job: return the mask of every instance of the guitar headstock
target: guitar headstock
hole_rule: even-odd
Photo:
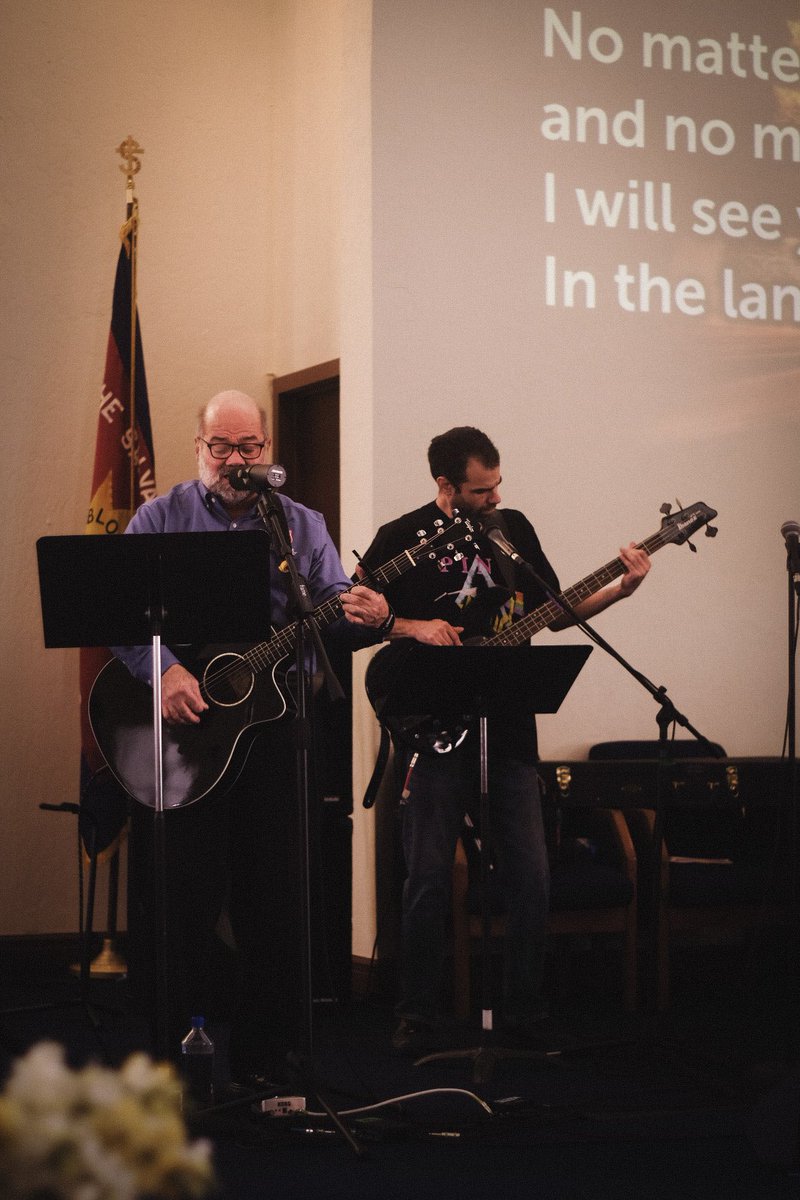
[[[459,559],[463,554],[457,547],[474,540],[475,528],[469,519],[457,513],[448,524],[444,519],[436,519],[431,534],[424,530],[416,531],[420,541],[407,551],[417,563],[426,557],[434,561],[446,552],[452,552],[454,558]]]
[[[672,514],[670,503],[663,503],[659,510],[663,513],[661,532],[661,544],[672,542],[679,545],[688,542],[692,551],[696,551],[696,547],[688,541],[692,535],[706,525],[705,535],[713,538],[719,530],[708,523],[717,516],[717,512],[702,502],[697,502],[689,506],[680,508],[678,512]]]

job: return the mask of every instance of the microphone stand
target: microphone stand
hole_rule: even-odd
[[[555,593],[550,585],[502,538],[492,537],[490,532],[490,540],[542,589],[549,600],[555,603],[577,628],[581,629],[591,640],[624,668],[652,697],[658,705],[656,717],[659,733],[659,755],[652,841],[652,871],[651,912],[652,928],[649,942],[651,961],[651,980],[657,979],[658,949],[658,921],[661,904],[660,885],[660,860],[666,802],[666,766],[669,758],[668,743],[668,731],[671,725],[678,725],[686,729],[707,749],[710,757],[718,757],[719,751],[673,704],[664,685],[657,686],[629,662],[586,621],[580,618],[563,596]]]
[[[792,903],[797,904],[799,899],[798,888],[797,859],[800,852],[800,841],[798,837],[798,791],[796,745],[796,658],[798,631],[798,606],[800,602],[800,579],[797,568],[797,562],[790,549],[787,555],[788,601],[787,609],[788,623],[787,639],[788,651],[788,674],[786,742],[788,782],[790,861],[790,894]],[[795,998],[798,994],[798,978],[800,974],[800,934],[796,934],[794,951],[791,955],[792,990]]]
[[[299,573],[294,559],[281,503],[273,488],[265,486],[257,501],[258,511],[269,533],[287,579],[296,617],[295,664],[296,668],[294,733],[296,760],[297,829],[300,859],[300,919],[302,1006],[302,1046],[298,1066],[308,1092],[313,1093],[337,1130],[358,1157],[363,1156],[363,1149],[321,1092],[313,1076],[313,1013],[310,830],[310,758],[313,742],[306,663],[306,636],[310,636],[314,652],[323,672],[331,699],[344,699],[344,692],[332,668],[313,615],[313,606],[307,582]]]
[[[797,611],[800,600],[800,578],[797,571],[797,565],[790,553],[787,557],[788,587],[788,682],[787,707],[787,753],[791,799],[791,843],[793,848],[792,861],[792,897],[797,898],[796,853],[798,849],[797,832],[796,723],[796,656],[798,629],[797,624]]]

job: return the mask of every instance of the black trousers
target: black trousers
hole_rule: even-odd
[[[167,872],[167,1002],[169,1054],[177,1056],[193,1015],[231,1021],[230,1071],[254,1069],[274,1075],[289,1051],[300,1051],[303,1025],[300,810],[296,798],[296,760],[291,719],[265,725],[253,743],[243,770],[230,791],[164,814]],[[153,1030],[159,1029],[157,959],[158,915],[155,910],[153,812],[137,805],[133,814],[129,854],[128,959],[131,990],[149,1016]],[[233,948],[225,936],[226,927],[233,934]]]

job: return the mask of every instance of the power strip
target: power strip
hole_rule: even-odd
[[[306,1098],[301,1096],[280,1096],[263,1099],[259,1106],[262,1113],[270,1117],[281,1117],[305,1111],[306,1107]]]

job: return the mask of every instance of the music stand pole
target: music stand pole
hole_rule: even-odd
[[[156,1052],[161,1059],[169,1059],[169,1015],[167,885],[166,850],[166,832],[163,783],[162,695],[161,614],[153,604],[149,615],[153,625],[152,651],[153,711],[154,792],[153,853],[155,894],[156,932]]]
[[[491,824],[491,807],[489,790],[488,739],[488,719],[480,697],[477,702],[479,737],[479,775],[480,783],[479,806],[481,928],[481,1031],[479,1045],[470,1048],[432,1053],[415,1060],[414,1067],[437,1061],[468,1059],[473,1061],[473,1079],[475,1083],[486,1083],[491,1078],[496,1061],[506,1059],[525,1059],[544,1062],[558,1059],[561,1050],[540,1050],[504,1047],[493,1043],[494,1021],[492,977],[491,932],[492,923],[491,898],[489,875],[492,849]]]
[[[491,839],[488,773],[488,720],[480,698],[477,705],[479,714],[479,777],[480,783],[479,806],[479,827],[481,842],[480,876],[482,931],[481,964],[481,1028],[486,1033],[493,1032],[493,1009],[491,997],[491,904],[489,876],[492,843]]]
[[[442,1060],[473,1059],[475,1082],[487,1082],[496,1060],[509,1058],[548,1061],[558,1057],[560,1051],[542,1051],[502,1047],[492,1043],[493,1017],[491,994],[491,899],[487,883],[491,854],[491,809],[488,743],[488,716],[502,717],[512,696],[515,704],[529,712],[556,712],[593,648],[587,646],[521,647],[480,646],[436,647],[415,644],[396,672],[391,690],[381,707],[381,715],[413,716],[428,711],[443,716],[454,712],[454,700],[457,696],[458,717],[467,709],[476,717],[479,725],[481,854],[482,978],[481,1042],[477,1047],[429,1054],[415,1061],[415,1066]]]

